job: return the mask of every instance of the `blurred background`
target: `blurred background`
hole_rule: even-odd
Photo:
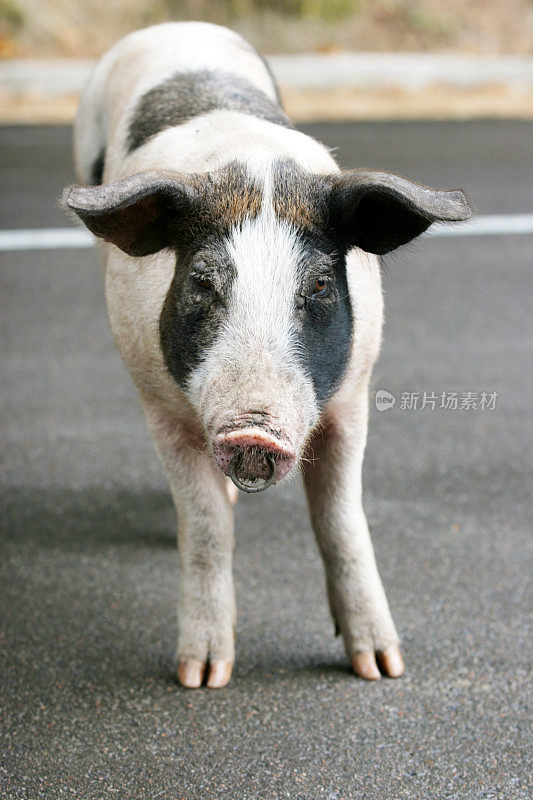
[[[198,19],[226,25],[240,32],[261,52],[269,57],[288,111],[296,121],[359,119],[467,119],[484,117],[533,118],[533,0],[149,0],[145,2],[93,0],[0,0],[0,123],[72,122],[81,90],[96,59],[127,32],[164,21]]]
[[[173,0],[150,0],[146,2],[91,0],[0,0],[0,54],[5,57],[26,56],[98,56],[120,37],[137,28],[168,20],[199,19],[231,26],[250,39],[257,48],[268,53],[291,53],[309,51],[329,52],[339,50],[378,51],[455,51],[480,54],[533,53],[533,3],[529,0]]]

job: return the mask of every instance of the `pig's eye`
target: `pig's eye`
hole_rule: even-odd
[[[312,297],[326,297],[330,293],[331,287],[331,282],[328,276],[319,276],[315,281],[313,285],[312,293]]]
[[[198,287],[199,287],[205,291],[213,291],[214,287],[212,281],[208,277],[204,276],[195,276],[195,281]]]

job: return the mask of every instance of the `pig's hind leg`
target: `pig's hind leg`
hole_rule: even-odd
[[[397,677],[402,674],[404,668],[397,635],[377,568],[361,498],[361,472],[367,429],[368,393],[365,387],[345,406],[326,411],[323,427],[315,433],[309,445],[308,456],[304,469],[304,478],[313,526],[325,566],[329,601],[337,629],[342,633],[346,650],[355,672],[365,679],[378,679],[381,673],[391,677]]]
[[[177,652],[179,681],[185,687],[198,688],[206,677],[207,687],[220,688],[229,682],[234,660],[234,631],[236,615],[232,570],[233,536],[233,514],[224,476],[218,469],[210,455],[203,450],[201,440],[189,424],[155,404],[145,402],[144,407],[149,426],[168,477],[178,516],[179,591],[178,610],[179,631]]]

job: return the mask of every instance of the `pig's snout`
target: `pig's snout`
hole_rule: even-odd
[[[217,434],[213,443],[213,451],[216,462],[222,471],[231,478],[234,484],[243,491],[252,492],[262,491],[283,478],[290,470],[296,459],[296,452],[290,443],[273,432],[262,427],[251,426],[246,428],[227,429]]]

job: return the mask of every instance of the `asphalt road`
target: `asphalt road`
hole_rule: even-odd
[[[237,662],[231,686],[219,692],[182,690],[174,680],[175,608],[178,578],[173,507],[130,380],[120,362],[108,330],[99,265],[90,249],[1,253],[1,389],[2,531],[0,567],[0,797],[8,800],[48,798],[164,800],[374,800],[462,798],[530,798],[531,753],[528,696],[531,541],[527,475],[531,468],[531,295],[532,235],[422,240],[389,260],[385,281],[387,316],[384,345],[373,385],[397,396],[393,410],[372,413],[365,468],[366,506],[381,572],[402,640],[407,669],[403,679],[367,683],[352,676],[328,614],[322,570],[298,482],[255,497],[241,497],[236,512]],[[533,125],[525,122],[418,123],[318,124],[306,128],[334,147],[343,165],[387,167],[434,185],[466,187],[482,213],[533,212]],[[0,129],[0,229],[71,225],[54,205],[63,185],[72,180],[69,130],[60,128]],[[402,409],[402,392],[453,392],[497,393],[495,409]]]

